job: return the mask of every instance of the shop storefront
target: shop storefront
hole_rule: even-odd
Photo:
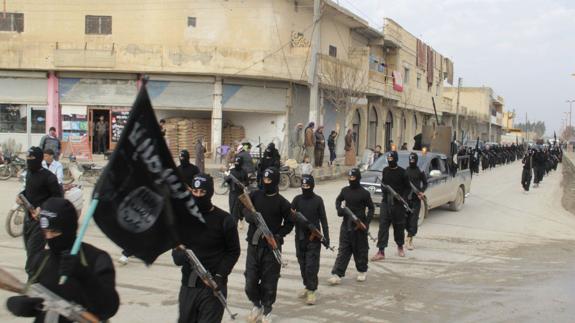
[[[62,139],[66,152],[89,159],[93,153],[101,153],[115,148],[127,119],[128,114],[137,94],[136,75],[121,75],[116,79],[94,78],[98,75],[71,75],[61,74],[59,81],[59,88],[62,123]]]
[[[47,81],[45,73],[9,72],[0,72],[0,143],[4,143],[9,139],[13,139],[15,143],[20,146],[20,151],[24,150],[33,145],[38,145],[42,136],[47,132],[46,117],[47,95]]]
[[[266,144],[274,142],[279,150],[283,152],[282,145],[286,142],[288,130],[287,119],[287,104],[289,84],[276,82],[262,82],[235,80],[228,80],[224,79],[222,103],[224,124],[233,125],[245,128],[245,135],[246,139],[255,144],[259,142]]]

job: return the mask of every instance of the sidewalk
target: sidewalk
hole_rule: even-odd
[[[348,171],[353,167],[349,166],[345,166],[342,164],[337,164],[332,167],[325,165],[321,168],[314,168],[313,173],[314,178],[316,182],[336,179],[346,175]],[[221,169],[226,167],[226,165],[222,163],[215,163],[210,159],[206,159],[205,167],[206,172],[213,175],[220,171]],[[105,155],[93,155],[93,163],[97,166],[101,167],[105,167],[109,161],[103,157]],[[179,163],[175,160],[176,165]],[[194,161],[192,158],[192,164]]]

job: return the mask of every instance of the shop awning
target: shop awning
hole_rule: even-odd
[[[7,78],[0,77],[0,103],[21,104],[30,104],[47,105],[47,79],[35,78]]]
[[[154,108],[196,110],[212,110],[214,86],[213,83],[193,82],[165,81],[158,81],[150,80],[147,85],[149,94]]]
[[[131,106],[136,98],[137,92],[136,80],[114,80],[98,79],[76,78],[61,78],[59,81],[60,100],[61,104],[74,105],[88,105],[111,106]]]

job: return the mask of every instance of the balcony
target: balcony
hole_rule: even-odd
[[[401,93],[394,90],[391,76],[388,76],[384,73],[379,72],[371,70],[369,72],[369,87],[368,92],[369,94],[381,96],[387,99],[398,101],[401,99]]]
[[[402,27],[394,21],[388,18],[386,18],[384,22],[383,32],[384,36],[384,46],[397,48],[401,48],[403,43],[402,40]]]

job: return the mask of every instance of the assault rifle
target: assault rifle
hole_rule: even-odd
[[[28,286],[22,283],[14,276],[0,268],[0,289],[2,289],[31,297],[43,299],[41,310],[46,312],[45,322],[57,322],[60,315],[71,321],[82,323],[97,323],[101,321],[93,314],[85,310],[82,306],[66,300],[51,291],[39,283],[32,284]]]
[[[374,242],[378,241],[372,236],[367,227],[347,206],[341,209],[345,212],[345,214],[349,216],[352,220],[356,226],[355,230],[359,230],[366,231],[369,238]]]
[[[244,193],[238,196],[238,198],[243,205],[252,213],[256,221],[256,225],[261,232],[263,237],[272,249],[274,256],[278,263],[284,267],[287,266],[282,261],[281,253],[279,249],[278,245],[273,235],[269,229],[266,223],[261,214],[262,213],[257,212],[249,196],[247,188],[234,176],[230,174],[229,177],[232,181],[243,189]]]
[[[205,268],[192,250],[186,248],[185,251],[188,258],[191,264],[193,269],[206,286],[210,288],[229,314],[232,320],[235,320],[237,314],[232,313],[227,304],[227,301],[221,290],[220,290],[211,273],[205,269]]]
[[[382,188],[387,190],[393,197],[394,198],[400,202],[401,202],[406,211],[411,214],[413,211],[409,206],[407,202],[392,188],[390,186],[383,183],[381,183]]]
[[[296,222],[301,225],[306,227],[306,228],[310,229],[311,233],[309,240],[311,241],[315,239],[318,239],[323,244],[325,248],[331,250],[331,251],[335,251],[334,247],[331,247],[328,242],[315,225],[310,222],[309,221],[301,212],[292,212]]]
[[[35,210],[35,208],[27,198],[21,193],[17,195],[19,196],[18,197],[22,202],[25,208],[32,214],[34,214]]]
[[[412,189],[418,196],[418,198],[420,194],[424,196],[421,198],[420,198],[426,205],[427,203],[427,197],[423,194],[425,193],[421,192],[410,180],[410,185]]]

